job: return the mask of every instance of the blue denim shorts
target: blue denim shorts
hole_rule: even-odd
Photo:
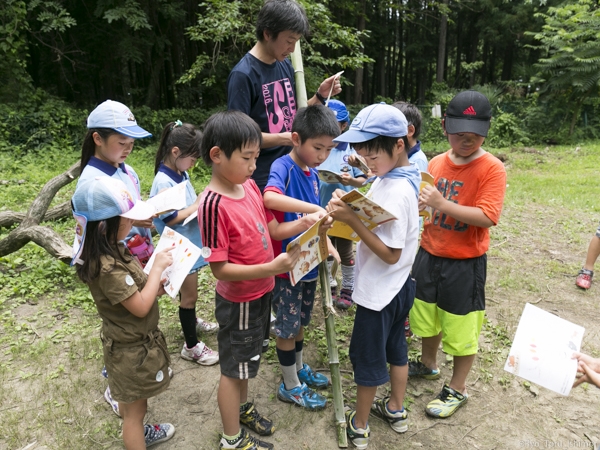
[[[310,321],[314,300],[317,281],[298,282],[295,286],[292,286],[289,279],[285,278],[275,277],[275,287],[273,293],[273,306],[276,316],[275,328],[276,336],[285,339],[290,339],[294,338],[298,335],[301,326],[307,326]]]

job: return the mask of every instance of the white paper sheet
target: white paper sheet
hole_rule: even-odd
[[[149,274],[155,260],[156,253],[166,248],[172,248],[173,264],[164,270],[161,276],[161,280],[166,279],[164,286],[166,293],[173,298],[177,295],[183,282],[198,259],[201,254],[201,250],[187,238],[168,227],[165,227],[153,254],[144,269],[145,274]]]
[[[568,396],[575,379],[577,368],[577,361],[572,359],[573,352],[580,352],[582,340],[585,328],[558,317],[531,304],[527,303],[522,314],[504,370],[562,395]]]

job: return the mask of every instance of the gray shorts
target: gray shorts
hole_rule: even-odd
[[[276,314],[275,329],[276,336],[285,339],[290,339],[294,338],[298,335],[301,326],[307,326],[310,321],[314,300],[317,281],[301,281],[292,287],[290,280],[285,278],[276,277],[273,300],[273,308]]]
[[[262,351],[263,338],[270,324],[269,317],[269,309],[272,292],[268,292],[258,299],[247,302],[232,302],[224,298],[217,293],[215,297],[215,317],[219,325],[219,330],[217,335],[220,367],[223,375],[237,379],[247,379],[256,377],[259,368]]]
[[[595,232],[596,237],[600,238],[600,223],[596,231],[596,234]]]

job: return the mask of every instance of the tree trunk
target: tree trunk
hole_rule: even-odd
[[[50,228],[38,225],[41,221],[51,213],[55,214],[57,210],[63,210],[71,202],[66,202],[47,213],[48,208],[54,197],[59,190],[76,179],[80,172],[80,162],[78,161],[65,172],[53,178],[45,184],[36,198],[31,204],[28,211],[24,216],[20,224],[0,241],[0,257],[13,253],[32,241],[43,248],[56,258],[68,264],[71,259],[72,250],[70,246],[66,244],[60,236]],[[14,220],[19,213],[6,212],[2,216],[12,215]]]
[[[67,201],[47,211],[42,220],[42,222],[51,221],[70,216],[72,210],[70,201]],[[26,218],[27,214],[22,212],[4,211],[0,213],[0,228],[9,228],[15,224],[20,223]]]
[[[438,48],[437,68],[436,77],[436,82],[441,83],[444,81],[444,70],[446,62],[446,43],[447,35],[448,15],[444,13],[441,17],[440,22],[440,26]],[[448,6],[449,0],[443,0],[442,4],[446,7]]]
[[[357,68],[355,73],[354,94],[354,103],[358,104],[362,103],[363,84],[364,76],[364,68],[362,67]],[[366,0],[361,0],[359,10],[358,21],[358,25],[357,27],[359,31],[364,31],[366,23],[365,21],[366,7]]]

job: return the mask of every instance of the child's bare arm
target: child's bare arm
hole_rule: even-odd
[[[585,382],[593,384],[600,388],[600,359],[593,358],[583,353],[575,352],[572,359],[578,359],[577,377],[573,385],[575,387]]]
[[[338,251],[337,250],[333,245],[329,237],[326,237],[327,240],[328,254],[334,257],[334,258],[338,263],[339,265],[341,262],[341,258]]]
[[[494,222],[486,216],[484,212],[480,208],[462,205],[457,204],[444,198],[440,192],[434,186],[425,186],[421,191],[419,195],[419,202],[420,210],[423,205],[429,206],[459,221],[472,225],[484,228],[488,228],[493,226]]]
[[[173,263],[172,249],[165,249],[156,254],[155,260],[145,285],[143,289],[135,293],[127,299],[120,303],[130,312],[137,317],[143,318],[147,315],[157,298],[162,289],[162,285],[160,277],[165,269]]]
[[[345,202],[334,196],[327,206],[327,210],[332,213],[333,219],[341,221],[349,225],[356,233],[365,245],[383,261],[388,264],[395,264],[400,258],[402,250],[388,247],[381,239],[365,226],[360,219]]]
[[[265,207],[272,210],[284,212],[293,212],[310,214],[321,211],[324,215],[325,213],[324,209],[317,205],[300,200],[272,191],[266,191],[263,195]]]
[[[269,233],[272,239],[280,241],[302,233],[307,230],[323,216],[323,212],[318,212],[316,213],[308,214],[297,220],[290,222],[279,223],[276,219],[271,220],[268,224]]]
[[[181,210],[179,210],[176,217],[170,221],[165,223],[168,227],[182,222],[195,212],[197,213],[200,202],[200,196],[198,196],[194,202],[189,206]]]
[[[347,186],[347,185],[355,187],[362,187],[364,182],[366,181],[366,177],[353,177],[351,174],[347,173],[343,173],[341,176],[342,180],[339,182],[343,185]]]
[[[300,253],[300,246],[294,246],[289,252],[280,254],[279,256],[269,263],[252,265],[235,264],[227,261],[221,262],[211,262],[210,266],[214,276],[219,280],[226,281],[240,281],[265,278],[288,272],[293,268],[299,257]]]

